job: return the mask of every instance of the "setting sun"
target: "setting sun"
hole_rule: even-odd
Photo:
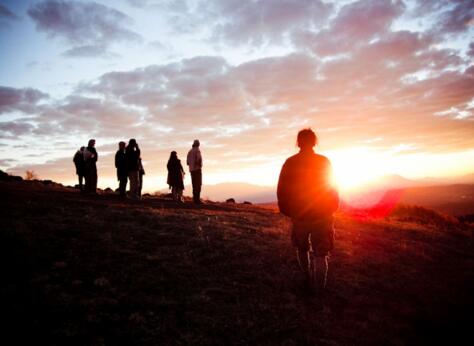
[[[335,183],[342,192],[347,191],[355,190],[362,187],[364,185],[371,182],[380,177],[385,173],[384,168],[377,156],[364,148],[352,148],[331,153],[331,159],[333,166],[333,178]]]

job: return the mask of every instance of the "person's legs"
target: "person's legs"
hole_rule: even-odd
[[[90,192],[91,188],[90,187],[91,183],[90,168],[87,166],[86,165],[84,179],[85,181],[84,190],[82,191],[86,192]]]
[[[326,288],[328,271],[328,261],[330,252],[333,250],[334,244],[334,236],[333,217],[318,222],[312,230],[311,235],[311,246],[313,251],[314,271],[314,279],[315,287],[317,290],[322,292]]]
[[[120,196],[125,197],[126,195],[126,187],[128,178],[127,176],[122,174],[122,175],[119,176],[119,192]]]
[[[316,290],[321,291],[322,291],[326,288],[328,269],[328,256],[314,256],[314,282]]]
[[[91,191],[92,193],[96,193],[97,187],[97,179],[98,181],[97,170],[95,166],[91,168]]]
[[[302,222],[293,219],[293,226],[291,234],[291,239],[292,243],[296,248],[296,254],[299,267],[303,274],[304,280],[304,284],[307,288],[311,288],[313,280],[314,275],[313,274],[314,266],[312,261],[312,257],[310,251],[309,236],[308,225]]]
[[[176,201],[177,199],[177,188],[174,186],[172,186],[171,193],[172,193],[172,197],[173,201]]]
[[[183,189],[177,188],[177,198],[178,202],[183,202]]]
[[[131,171],[130,173],[129,171],[130,189],[130,198],[135,199],[139,199],[138,194],[138,179],[139,179],[138,175],[138,171]]]
[[[201,203],[200,198],[201,189],[202,181],[202,172],[200,169],[191,172],[192,183],[193,189],[193,201],[198,204]]]
[[[137,193],[139,198],[141,199],[142,192],[143,180],[143,174],[139,173],[138,188],[138,189]]]
[[[305,277],[305,278],[309,278],[311,269],[311,260],[309,251],[307,251],[303,249],[297,249],[296,251],[297,259],[299,266]]]
[[[83,183],[84,175],[80,174],[78,174],[79,189],[82,191],[83,189]]]

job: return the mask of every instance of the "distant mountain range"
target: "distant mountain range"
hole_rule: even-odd
[[[381,194],[388,190],[421,187],[450,185],[457,184],[474,184],[474,174],[469,174],[464,176],[452,178],[436,178],[408,179],[402,176],[396,174],[384,176],[366,185],[358,191],[347,193],[342,197],[348,199],[352,203],[360,202],[363,200],[362,204],[370,203],[366,197],[370,195],[372,199],[376,199]],[[213,185],[204,185],[202,191],[202,197],[217,201],[224,201],[232,197],[237,202],[241,202],[248,201],[254,203],[270,203],[276,201],[276,186],[260,186],[251,184],[234,182],[235,183],[225,183]],[[192,190],[191,186],[186,186],[185,194],[190,195]]]

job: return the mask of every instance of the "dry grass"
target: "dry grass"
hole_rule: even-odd
[[[289,243],[289,222],[273,210],[253,206],[210,203],[196,209],[189,204],[180,206],[163,197],[151,196],[141,202],[124,201],[111,194],[84,196],[73,190],[52,185],[46,187],[39,182],[2,182],[1,222],[0,243],[1,265],[5,282],[1,287],[2,312],[9,320],[4,326],[19,343],[32,340],[49,344],[113,345],[200,344],[336,345],[369,344],[429,344],[435,341],[455,342],[469,336],[469,317],[472,312],[472,291],[474,280],[474,261],[469,232],[460,224],[424,210],[401,208],[385,219],[356,219],[345,214],[338,215],[336,248],[332,257],[328,292],[324,298],[305,296],[302,292],[293,251]]]

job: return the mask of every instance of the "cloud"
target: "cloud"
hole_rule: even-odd
[[[19,111],[25,113],[29,113],[34,112],[38,109],[34,106],[36,106],[40,100],[48,99],[48,94],[42,92],[36,89],[30,88],[24,88],[20,89],[8,87],[0,86],[0,114],[13,111]]]
[[[76,56],[81,57],[106,55],[107,50],[110,45],[115,42],[128,41],[142,41],[141,36],[127,28],[133,21],[129,16],[115,9],[93,2],[84,2],[53,0],[46,0],[31,6],[28,10],[28,14],[35,23],[38,31],[44,32],[50,37],[59,37],[72,47],[65,52],[65,56]]]
[[[86,45],[74,47],[65,51],[62,55],[67,57],[84,58],[95,57],[112,58],[119,57],[119,55],[108,51],[106,47],[101,45]]]
[[[231,1],[213,1],[208,6],[208,10],[211,16],[215,18],[225,18],[216,22],[213,32],[213,37],[229,44],[248,44],[258,45],[268,43],[281,43],[287,34],[292,31],[299,28],[314,27],[319,27],[326,22],[333,8],[332,4],[328,4],[321,1],[302,0],[296,1],[285,0],[265,1],[252,1],[248,2],[242,1],[235,0]]]
[[[426,15],[426,13],[432,14],[434,18],[434,22],[432,27],[432,31],[441,35],[446,34],[461,33],[468,30],[474,18],[474,3],[470,0],[440,0],[436,1],[418,1],[414,11],[414,15]]]
[[[17,20],[19,19],[17,15],[16,15],[5,6],[1,4],[0,5],[0,19]]]
[[[391,153],[403,143],[409,143],[413,153],[453,152],[472,149],[474,145],[473,97],[474,93],[474,67],[471,62],[473,42],[463,51],[446,47],[443,36],[430,29],[424,31],[394,30],[394,23],[409,12],[402,1],[355,1],[338,7],[312,1],[291,2],[279,0],[270,4],[265,1],[243,2],[239,1],[211,2],[196,15],[197,6],[184,2],[177,3],[184,12],[171,8],[172,2],[133,2],[137,6],[166,8],[169,15],[184,19],[193,17],[190,25],[200,25],[209,19],[209,36],[225,44],[257,46],[292,42],[293,50],[281,55],[247,59],[244,63],[233,64],[221,56],[200,56],[120,71],[111,71],[77,85],[69,95],[54,99],[36,89],[0,88],[0,112],[18,111],[27,114],[23,118],[0,123],[3,137],[16,143],[27,137],[36,143],[55,143],[55,150],[72,153],[90,137],[97,138],[105,174],[113,174],[113,165],[108,161],[118,141],[134,137],[138,139],[151,172],[163,172],[170,150],[177,150],[182,157],[195,137],[203,143],[206,169],[214,174],[237,172],[244,166],[249,169],[277,163],[294,150],[295,134],[302,127],[313,126],[321,137],[321,150],[335,150],[363,144],[381,152]],[[80,38],[88,29],[78,28],[64,31],[54,20],[47,26],[71,45],[68,51],[72,56],[104,54],[99,33],[90,41]],[[464,2],[432,6],[433,18],[441,18]],[[71,168],[70,157],[48,167],[66,171]],[[162,50],[167,40],[154,43]],[[397,155],[409,155],[400,151]],[[93,16],[88,21],[98,20]]]
[[[71,154],[91,136],[97,139],[101,155],[100,170],[106,176],[113,176],[112,155],[118,141],[134,137],[140,142],[150,175],[163,174],[170,150],[176,150],[183,157],[194,138],[202,139],[207,173],[226,175],[229,170],[237,172],[244,161],[246,169],[255,169],[281,160],[292,151],[296,132],[302,127],[311,126],[318,132],[323,148],[330,149],[350,147],[371,138],[383,138],[369,145],[376,150],[389,151],[401,143],[410,143],[416,152],[447,152],[471,149],[474,145],[474,122],[462,111],[469,108],[474,92],[474,75],[471,70],[447,71],[444,67],[461,62],[445,50],[431,51],[425,48],[431,44],[421,35],[398,32],[351,56],[350,62],[343,60],[324,61],[306,53],[290,54],[286,56],[258,59],[234,67],[221,57],[203,56],[163,65],[153,65],[128,71],[106,73],[94,80],[80,84],[69,96],[37,106],[37,115],[26,120],[0,124],[2,132],[10,137],[29,135],[37,143],[61,142],[64,138],[66,143],[57,145],[56,150],[69,150]],[[45,166],[12,166],[13,171],[33,167],[44,175],[55,167],[54,178],[71,173],[70,158],[65,158]],[[402,77],[436,61],[432,68],[437,72],[430,77],[406,83]],[[34,104],[40,97],[24,97]],[[15,90],[15,95],[27,93],[21,89]],[[385,64],[392,60],[396,65]]]
[[[394,20],[401,16],[405,9],[403,2],[386,0],[380,1],[360,0],[346,5],[342,7],[334,18],[329,24],[328,28],[319,31],[309,30],[304,30],[296,31],[292,36],[293,43],[298,47],[311,50],[320,56],[335,55],[345,53],[351,53],[356,49],[360,49],[372,40],[384,35],[389,32],[390,27]]]
[[[433,114],[452,108],[464,109],[474,93],[474,84],[470,70],[448,71],[447,67],[462,66],[463,60],[450,50],[431,50],[431,38],[409,32],[395,32],[359,51],[348,60],[322,61],[308,54],[292,54],[282,57],[259,59],[233,67],[220,57],[199,57],[165,65],[154,65],[129,71],[106,73],[94,82],[82,84],[77,92],[94,93],[99,97],[142,110],[147,123],[173,129],[169,136],[179,137],[193,133],[205,134],[215,144],[229,145],[236,137],[258,138],[268,132],[269,136],[265,145],[281,136],[291,135],[287,123],[315,123],[322,129],[338,127],[331,145],[350,145],[358,136],[351,130],[356,129],[362,141],[368,134],[377,138],[383,130],[385,141],[395,144],[401,139],[408,143],[415,130],[439,135],[450,129],[466,137],[466,123],[457,116],[447,116],[441,119]],[[422,137],[416,144],[422,149],[434,144],[449,149],[453,141],[448,139],[441,145],[436,140]],[[405,76],[416,74],[430,65],[430,73],[424,78],[406,82]],[[242,149],[256,145],[250,140],[239,144]],[[472,146],[474,141],[465,139],[465,144],[455,143],[464,147]]]
[[[6,28],[8,28],[12,22],[20,20],[19,19],[19,17],[5,6],[1,4],[0,5],[0,30]]]
[[[31,133],[34,128],[34,126],[26,122],[22,122],[17,120],[18,121],[4,122],[0,122],[0,138],[5,139],[16,139],[21,136],[26,135]]]
[[[203,32],[212,44],[235,45],[248,45],[259,46],[269,44],[279,44],[284,42],[290,32],[298,28],[315,27],[320,27],[325,24],[335,5],[318,0],[277,0],[267,1],[261,0],[249,1],[229,0],[225,1],[215,0],[199,1],[194,3],[189,1],[176,1],[166,2],[157,7],[167,14],[169,23],[173,27],[175,34]],[[149,1],[129,1],[133,3],[139,2],[144,6],[151,6]]]

